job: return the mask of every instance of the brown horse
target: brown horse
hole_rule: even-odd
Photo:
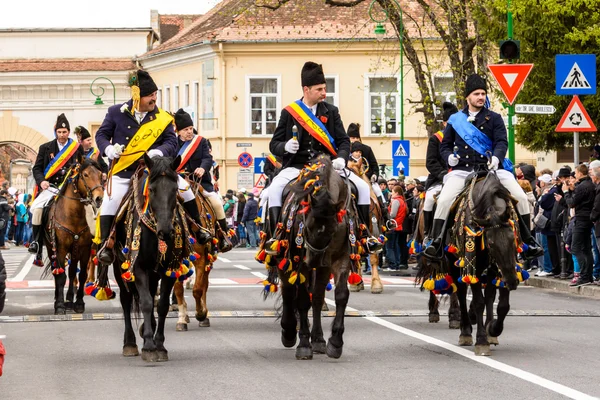
[[[47,248],[49,260],[46,270],[52,272],[55,282],[55,300],[54,304],[55,314],[65,314],[67,309],[80,313],[85,312],[85,305],[83,300],[85,283],[87,279],[87,270],[92,244],[92,237],[86,217],[85,205],[90,204],[98,209],[101,205],[104,193],[102,182],[102,173],[99,165],[96,161],[89,158],[80,158],[70,171],[60,189],[55,202],[51,205],[45,225],[45,243]],[[64,295],[64,287],[66,283],[66,273],[68,268],[69,284],[65,304]],[[78,282],[76,301],[72,303],[77,280]],[[75,277],[79,267],[79,278]]]
[[[371,186],[371,183],[367,177],[364,168],[366,164],[364,157],[357,161],[352,158],[349,159],[347,167],[369,184],[370,190],[370,196],[371,200],[370,205],[370,214],[372,217],[369,221],[369,231],[376,237],[383,233],[384,229],[381,223],[383,220],[382,212],[377,198]],[[371,293],[375,294],[379,294],[383,292],[383,285],[380,278],[378,269],[379,267],[379,258],[378,254],[368,254],[371,266]],[[358,285],[350,285],[350,291],[361,291],[361,285],[364,289],[362,282]],[[358,273],[362,275],[361,268]]]

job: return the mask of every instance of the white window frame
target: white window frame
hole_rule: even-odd
[[[447,92],[439,92],[435,91],[434,94],[435,99],[434,100],[434,114],[441,122],[442,112],[442,104],[437,104],[437,96],[443,96],[445,97],[444,101],[449,101],[456,105],[456,99],[457,95],[455,91]],[[453,73],[443,73],[439,74],[434,74],[434,84],[435,86],[435,78],[448,78],[453,79]],[[434,91],[436,89],[434,86]],[[438,109],[439,106],[439,111]]]
[[[157,98],[156,103],[160,108],[164,108],[162,106],[162,90],[160,87],[157,91]]]
[[[327,79],[334,79],[335,85],[335,91],[333,94],[333,104],[337,107],[339,107],[339,90],[340,92],[339,83],[339,75],[325,75],[326,80]]]
[[[183,98],[183,107],[186,107],[190,105],[190,85],[189,81],[184,83]]]
[[[180,88],[179,84],[173,84],[173,106],[174,104],[173,111],[175,112],[180,108],[179,103],[180,105],[180,92],[179,88]]]
[[[400,80],[398,74],[382,74],[366,73],[364,76],[364,116],[363,127],[365,127],[363,133],[372,137],[393,137],[400,136],[401,123],[400,112]],[[371,103],[370,99],[371,95],[370,90],[370,78],[396,78],[396,117],[396,133],[389,134],[386,129],[386,133],[374,134],[371,133]],[[405,119],[404,123],[406,123]],[[383,124],[384,128],[385,124]]]
[[[171,101],[170,102],[171,93],[170,86],[166,85],[168,86],[164,86],[164,94],[162,107],[165,111],[169,112],[172,110],[170,109]]]
[[[264,132],[259,135],[252,135],[251,118],[251,105],[250,82],[251,79],[277,79],[276,110],[276,117],[275,123],[277,123],[277,119],[281,112],[282,78],[281,80],[281,75],[246,75],[245,89],[246,99],[245,115],[246,119],[246,137],[269,136],[266,132],[266,119],[263,124],[262,131]]]
[[[199,99],[201,87],[199,81],[194,81],[193,80],[191,89],[192,97],[192,105],[194,109],[196,117],[196,121],[199,121],[204,117],[199,114],[199,108],[200,110],[199,103],[200,103]],[[200,122],[194,122],[198,124],[197,126],[198,130],[200,125],[199,123]]]

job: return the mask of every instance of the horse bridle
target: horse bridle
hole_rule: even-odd
[[[80,201],[83,205],[92,205],[92,206],[96,212],[96,207],[92,198],[93,191],[104,186],[101,184],[97,185],[91,188],[88,185],[85,178],[81,176],[84,170],[80,170],[72,181],[75,193],[79,193],[79,190],[77,187],[77,184],[80,178],[80,176],[87,194],[85,197],[79,194],[79,197],[74,197],[68,196],[64,194],[59,194],[59,196],[72,200],[76,200]],[[82,165],[78,164],[75,167],[78,171]],[[91,164],[89,167],[95,167]]]

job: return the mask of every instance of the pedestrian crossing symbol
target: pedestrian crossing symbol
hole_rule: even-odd
[[[410,141],[406,140],[392,140],[392,148],[393,176],[409,176],[410,172]]]
[[[395,157],[407,157],[408,155],[408,154],[401,143],[398,146],[398,147],[393,155]]]
[[[561,89],[589,88],[590,88],[590,84],[584,75],[582,74],[581,69],[576,62],[575,62],[569,73],[563,83]]]
[[[557,95],[583,95],[596,94],[596,54],[564,54],[562,55],[556,55],[555,62],[555,89]]]

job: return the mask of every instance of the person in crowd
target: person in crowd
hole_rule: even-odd
[[[388,239],[386,253],[387,266],[384,270],[393,271],[397,271],[401,269],[402,254],[401,253],[401,246],[406,247],[406,242],[407,234],[403,232],[404,221],[408,211],[403,189],[400,185],[395,185],[392,191],[392,195],[388,209],[390,218],[395,221],[395,226],[387,234]],[[405,269],[408,268],[407,264]]]
[[[531,188],[535,187],[537,178],[536,174],[536,170],[534,166],[524,163],[520,163],[515,169],[515,173],[518,180],[527,180],[530,184]],[[552,176],[552,173],[545,172]],[[534,194],[532,190],[532,193],[535,197],[535,192]]]
[[[17,203],[16,208],[16,214],[17,226],[15,236],[15,241],[17,246],[23,245],[23,239],[25,226],[28,221],[28,212],[27,207],[24,202],[25,198],[25,194],[21,193],[23,194],[19,194]]]
[[[383,178],[379,178],[378,183],[380,188],[382,192],[383,197],[385,200],[387,205],[391,196],[391,191],[388,186],[388,182]]]
[[[590,215],[590,219],[594,226],[593,244],[595,248],[595,256],[593,274],[594,284],[600,285],[600,254],[598,247],[598,243],[600,243],[600,160],[596,159],[590,163],[590,176],[595,186],[595,193],[594,204]]]
[[[256,249],[259,238],[258,237],[258,229],[255,220],[258,215],[258,204],[253,193],[249,192],[247,195],[247,199],[241,220],[241,224],[246,228],[246,230],[248,241],[246,247],[252,249]]]
[[[93,146],[93,141],[92,137],[90,133],[85,127],[81,126],[77,126],[74,130],[77,137],[84,153],[85,157],[95,159],[100,166],[102,172],[102,176],[103,180],[106,180],[108,172],[108,166],[104,160],[100,155],[98,149]]]
[[[3,260],[2,254],[0,251],[0,313],[2,313],[5,305],[6,293],[6,284],[7,276],[4,259]],[[0,346],[2,344],[1,340],[0,342]],[[1,364],[0,362],[0,366],[1,368]]]
[[[555,196],[555,204],[552,211],[551,222],[551,230],[554,232],[560,257],[560,279],[573,279],[574,257],[565,250],[565,233],[569,223],[570,217],[569,212],[562,189],[562,185],[569,182],[571,178],[571,169],[568,165],[558,169],[557,178],[555,186],[556,190]]]
[[[233,198],[233,194],[228,192],[225,196],[225,203],[223,207],[224,209],[228,228],[232,228],[234,224],[234,213],[236,201]]]
[[[558,248],[555,233],[551,229],[551,215],[556,202],[555,198],[558,188],[553,184],[552,177],[547,174],[539,176],[538,185],[538,205],[535,211],[534,223],[537,231],[541,236],[541,243],[544,250],[543,261],[536,275],[541,277],[554,276],[559,269],[560,261],[558,257]]]
[[[240,246],[243,247],[247,245],[247,240],[246,229],[242,223],[242,219],[246,204],[246,198],[245,196],[246,190],[243,188],[238,191],[237,196],[238,202],[237,200],[236,220],[237,224],[238,236],[240,240]]]
[[[5,244],[5,238],[6,232],[10,222],[10,208],[7,197],[9,196],[8,192],[5,188],[0,191],[0,250],[8,250],[11,248]]]

